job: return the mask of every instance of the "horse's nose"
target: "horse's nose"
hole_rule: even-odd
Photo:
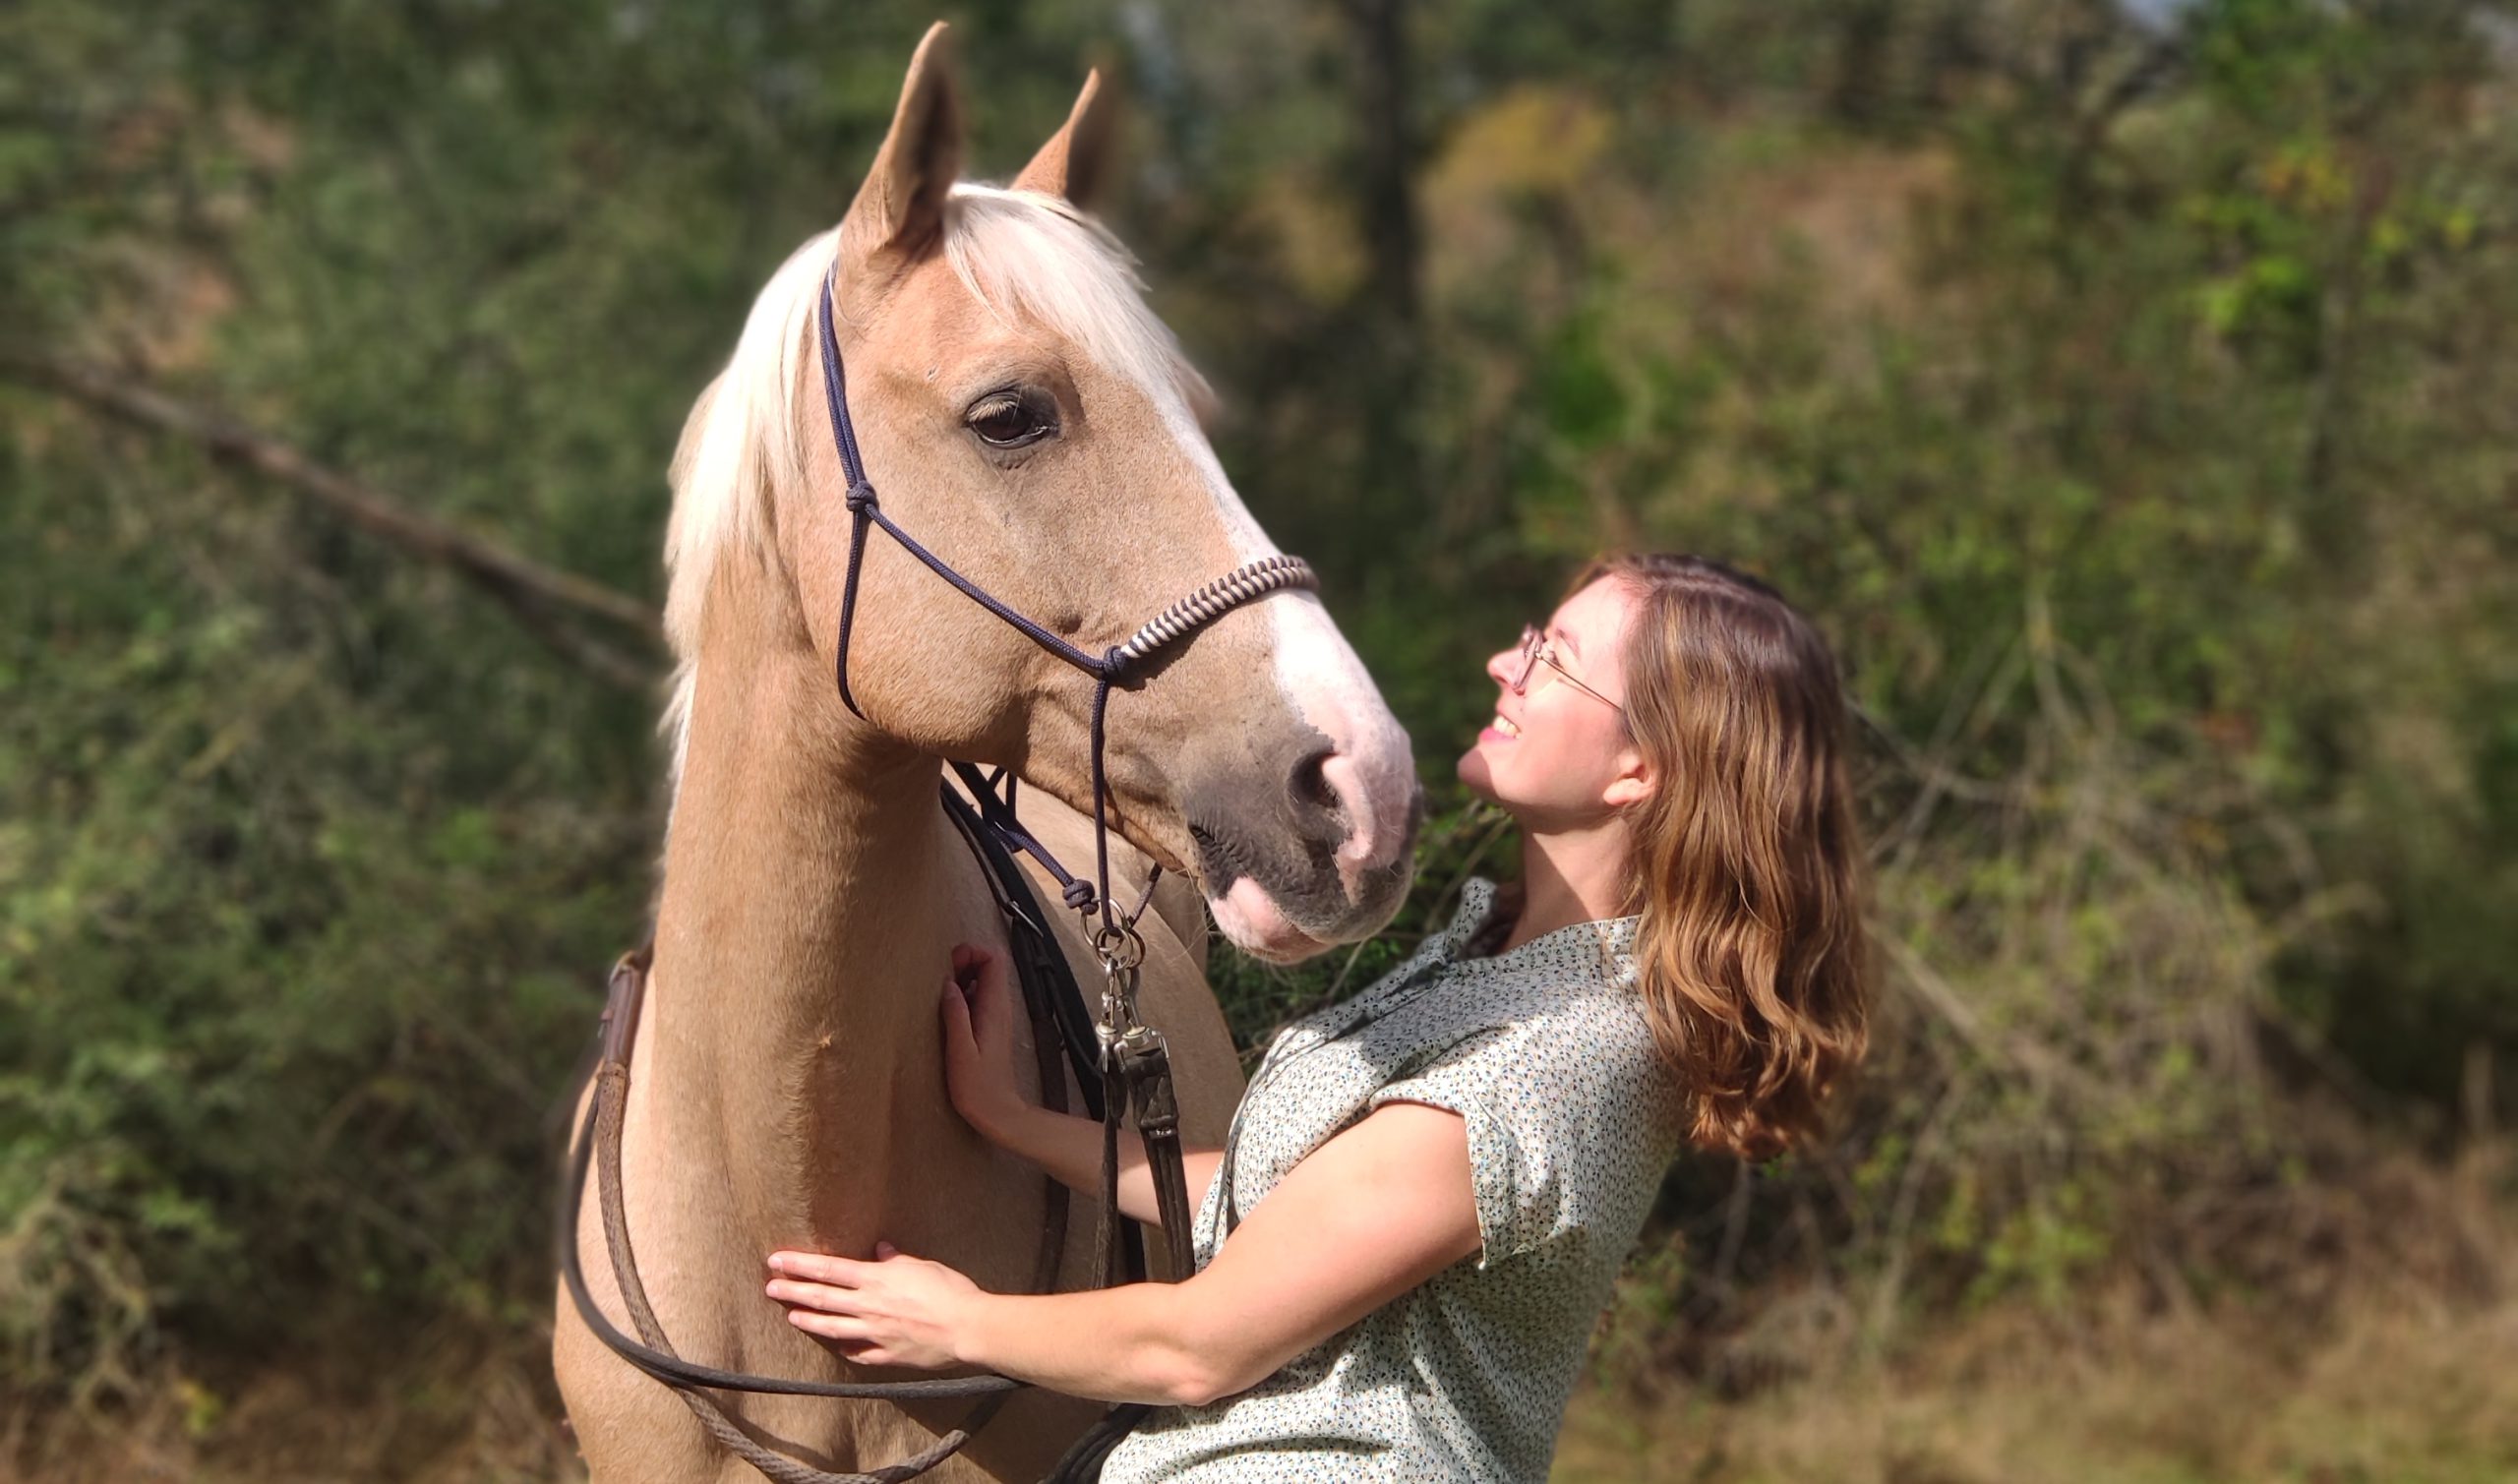
[[[1375,801],[1364,771],[1355,759],[1331,746],[1310,750],[1296,761],[1289,780],[1288,797],[1293,822],[1314,850],[1327,849],[1350,901],[1359,901],[1366,895],[1365,874],[1388,866],[1406,847],[1421,807],[1421,789],[1408,800],[1396,801],[1396,819],[1382,816],[1394,813],[1392,803]]]
[[[1339,759],[1334,747],[1320,747],[1297,758],[1289,777],[1287,792],[1293,819],[1306,838],[1343,845],[1353,828],[1354,809],[1330,777],[1330,768]],[[1351,764],[1346,770],[1351,775]]]
[[[1409,884],[1410,845],[1422,814],[1422,794],[1396,725],[1363,731],[1358,743],[1347,742],[1345,718],[1321,707],[1327,728],[1307,722],[1200,730],[1181,765],[1183,807],[1218,924],[1236,945],[1281,961],[1365,935],[1386,920]]]

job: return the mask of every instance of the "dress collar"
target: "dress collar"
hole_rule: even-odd
[[[1562,957],[1569,949],[1596,952],[1609,968],[1623,968],[1632,957],[1641,918],[1634,916],[1582,921],[1552,930],[1509,952],[1482,958],[1462,959],[1460,955],[1493,917],[1498,894],[1497,884],[1485,877],[1472,877],[1464,885],[1461,902],[1450,924],[1426,940],[1419,952],[1423,960],[1446,963],[1457,971],[1513,970]]]

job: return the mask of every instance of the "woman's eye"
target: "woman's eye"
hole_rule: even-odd
[[[1007,393],[989,396],[979,403],[966,415],[966,423],[983,442],[994,447],[1018,447],[1037,442],[1057,430],[1053,413],[1028,396]]]

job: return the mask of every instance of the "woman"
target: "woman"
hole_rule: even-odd
[[[1866,975],[1837,666],[1817,631],[1768,585],[1701,558],[1609,558],[1585,570],[1547,625],[1488,661],[1498,711],[1457,766],[1464,785],[1513,815],[1524,840],[1518,889],[1470,881],[1452,924],[1372,988],[1289,1026],[1253,1078],[1224,1150],[1188,1156],[1200,1271],[1185,1282],[1044,1296],[989,1295],[949,1269],[878,1248],[873,1262],[778,1252],[768,1289],[797,1325],[871,1364],[985,1367],[1081,1396],[1165,1403],[1107,1461],[1106,1480],[1541,1480],[1589,1336],[1682,1143],[1762,1158],[1816,1133],[1824,1098],[1865,1046]],[[999,965],[964,948],[941,1001],[953,1103],[980,1133],[1084,1192],[1099,1189],[1100,1125],[1026,1105],[1014,1090],[1009,1041],[1014,1013]],[[1151,1221],[1155,1196],[1140,1156],[1122,1174],[1122,1206]]]

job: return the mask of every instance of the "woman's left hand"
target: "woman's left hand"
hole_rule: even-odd
[[[837,1341],[847,1358],[867,1364],[937,1369],[959,1363],[953,1340],[969,1303],[984,1294],[968,1277],[940,1264],[902,1255],[887,1243],[878,1243],[871,1263],[795,1250],[774,1252],[767,1263],[775,1276],[766,1286],[767,1296],[789,1306],[788,1320],[800,1330]]]

